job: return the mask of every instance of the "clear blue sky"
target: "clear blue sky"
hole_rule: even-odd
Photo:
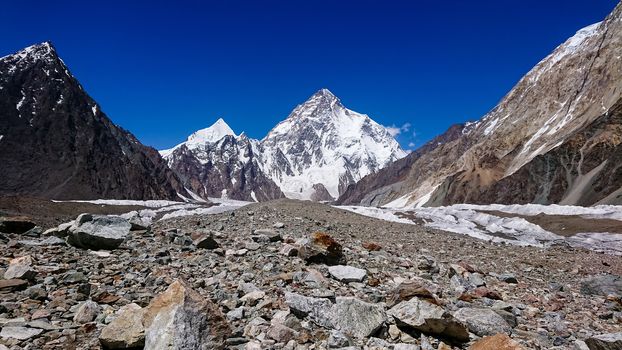
[[[327,1],[323,0],[305,1],[157,1],[34,1],[4,1],[0,15],[0,55],[9,54],[23,47],[50,39],[71,70],[114,122],[131,131],[144,143],[162,149],[178,143],[195,130],[208,126],[222,116],[236,132],[246,131],[251,137],[261,138],[296,106],[322,87],[330,88],[350,109],[367,114],[383,125],[412,124],[412,128],[397,137],[406,149],[411,141],[419,146],[454,123],[481,118],[533,66],[578,29],[603,19],[618,2],[613,0],[429,1]]]

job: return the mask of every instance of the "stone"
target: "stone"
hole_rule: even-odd
[[[331,307],[330,312],[331,323],[334,328],[347,335],[357,338],[362,338],[367,337],[373,334],[384,325],[387,320],[386,314],[382,305],[369,303],[365,302],[353,297],[337,297],[335,305]]]
[[[214,239],[214,235],[210,232],[206,232],[196,232],[191,235],[192,243],[194,245],[198,248],[207,249],[215,249],[220,247],[219,243]]]
[[[382,247],[378,244],[374,242],[363,242],[362,245],[363,248],[369,251],[378,251],[382,249]]]
[[[464,323],[465,323],[470,331],[479,336],[491,336],[500,333],[509,334],[512,329],[505,319],[492,309],[466,307],[460,309],[453,314],[455,318]]]
[[[97,317],[101,310],[100,306],[96,302],[90,301],[86,301],[80,305],[73,318],[73,321],[80,324],[91,322]]]
[[[34,228],[36,224],[26,217],[20,216],[15,217],[0,217],[0,232],[6,233],[23,234],[28,231]]]
[[[145,349],[179,350],[186,349],[222,349],[225,345],[225,341],[231,333],[231,329],[219,307],[193,290],[184,281],[176,280],[161,294],[154,298],[146,308],[142,322],[146,329],[145,334]]]
[[[481,339],[472,344],[468,349],[471,350],[523,350],[523,347],[507,335],[502,333],[491,336],[488,336]]]
[[[466,326],[447,312],[441,307],[423,300],[417,298],[413,298],[407,301],[403,301],[388,310],[388,314],[396,319],[398,327],[402,325],[413,328],[423,333],[443,336],[459,342],[465,342],[469,340],[468,330]]]
[[[587,339],[585,342],[590,350],[617,350],[622,349],[622,331],[617,333],[613,333],[597,335]]]
[[[595,276],[584,280],[581,283],[580,289],[581,293],[588,295],[597,295],[606,296],[611,294],[615,295],[622,296],[622,276],[607,274]]]
[[[28,286],[28,281],[20,279],[11,279],[9,280],[0,280],[0,291],[12,291],[17,290],[24,289]]]
[[[334,278],[340,281],[345,283],[354,282],[362,282],[364,278],[365,278],[367,274],[366,270],[350,266],[340,265],[336,265],[328,267],[329,274]]]
[[[513,284],[517,284],[518,282],[518,281],[514,275],[509,273],[505,273],[498,276],[498,279],[506,283]]]
[[[37,271],[32,267],[33,261],[30,256],[22,256],[11,260],[7,269],[4,274],[4,278],[8,280],[15,279],[32,280],[37,276]]]
[[[285,302],[289,307],[292,313],[301,318],[308,317],[313,322],[321,326],[328,328],[332,328],[332,321],[330,317],[330,311],[332,307],[330,300],[323,298],[319,298],[307,297],[296,293],[286,292],[285,295]]]
[[[228,312],[227,312],[226,316],[228,320],[239,320],[243,318],[244,316],[244,307],[240,307],[233,309]]]
[[[265,292],[261,291],[253,291],[251,292],[246,294],[239,300],[243,302],[243,303],[248,304],[252,306],[256,305],[259,300],[264,298],[265,296]]]
[[[341,348],[349,346],[352,344],[351,340],[345,335],[341,332],[336,330],[331,330],[328,340],[327,340],[329,349],[330,348]]]
[[[23,326],[9,326],[7,327],[3,327],[0,333],[0,338],[7,339],[11,339],[9,338],[20,340],[27,340],[35,337],[41,334],[43,331],[42,329],[22,327]]]
[[[434,304],[438,304],[434,293],[438,290],[438,286],[433,285],[433,283],[422,279],[415,279],[402,282],[393,290],[390,299],[392,306],[402,301],[407,301],[414,297],[425,300]]]
[[[116,316],[107,326],[102,329],[99,340],[104,349],[118,349],[143,348],[145,341],[145,329],[142,322],[144,311],[139,305],[133,303],[122,307],[117,311]]]
[[[329,235],[321,232],[316,232],[306,239],[301,241],[301,245],[298,252],[298,256],[310,263],[315,263],[331,265],[335,265],[344,264],[346,261],[343,251],[342,246],[338,243]]]
[[[70,233],[67,237],[67,243],[80,248],[98,250],[112,250],[117,248],[128,238],[131,227],[131,225],[127,220],[117,216],[93,216],[86,214],[82,214],[76,220],[70,229]]]
[[[297,256],[298,254],[298,248],[295,246],[290,244],[284,243],[279,252],[280,254],[291,257],[293,256]]]
[[[275,340],[281,343],[286,343],[298,337],[298,332],[284,325],[280,324],[275,324],[270,326],[267,334],[270,338]]]

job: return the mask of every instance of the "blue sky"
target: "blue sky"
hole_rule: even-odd
[[[428,1],[270,1],[115,1],[23,1],[4,2],[0,16],[0,55],[8,54],[34,43],[51,40],[71,70],[114,122],[131,131],[144,143],[162,149],[179,143],[195,130],[208,126],[222,116],[236,132],[246,131],[251,137],[261,138],[296,106],[320,88],[329,88],[349,108],[369,115],[383,125],[411,126],[396,137],[406,149],[419,146],[455,123],[478,119],[494,106],[528,70],[579,29],[603,19],[617,4],[616,0]]]

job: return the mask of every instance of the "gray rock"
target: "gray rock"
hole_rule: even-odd
[[[346,347],[352,345],[352,343],[350,339],[345,335],[341,332],[336,330],[331,330],[328,340],[327,339],[328,344],[327,344],[329,348],[339,348]]]
[[[332,319],[331,321],[330,312],[332,307],[332,303],[328,299],[307,297],[299,294],[287,292],[285,295],[285,302],[289,307],[292,313],[301,318],[308,317],[313,322],[321,326],[328,328],[333,328]]]
[[[73,321],[80,324],[91,322],[97,317],[101,310],[100,306],[95,302],[91,301],[87,301],[82,303],[74,316]]]
[[[357,338],[362,338],[367,337],[373,334],[385,324],[387,317],[384,308],[381,304],[373,304],[365,302],[353,297],[337,297],[336,304],[330,309],[330,317],[333,327],[347,335]]]
[[[20,326],[12,326],[8,327],[3,327],[0,333],[0,338],[7,339],[27,340],[35,337],[41,334],[43,331],[42,329],[22,327]]]
[[[37,276],[37,271],[32,267],[33,261],[31,257],[27,255],[27,256],[18,257],[11,260],[7,269],[4,274],[4,278],[8,280],[13,279],[32,280]]]
[[[581,293],[588,295],[599,295],[606,296],[612,294],[622,296],[622,277],[617,275],[606,274],[600,275],[589,278],[581,282]]]
[[[367,274],[366,270],[350,266],[340,265],[330,266],[328,270],[331,276],[336,279],[340,281],[345,283],[354,282],[362,282]]]
[[[618,350],[622,349],[622,331],[617,333],[602,334],[589,338],[585,342],[590,350]]]
[[[403,301],[396,305],[387,312],[396,319],[398,326],[404,325],[415,329],[423,333],[444,336],[460,342],[465,342],[469,340],[469,336],[467,327],[439,306],[414,298],[413,298],[407,301]]]
[[[492,309],[474,308],[467,307],[460,309],[454,313],[454,317],[467,325],[468,329],[475,334],[479,336],[491,336],[500,333],[510,334],[511,330],[511,326],[505,321],[505,319]]]
[[[71,245],[82,248],[97,250],[110,250],[118,248],[120,244],[124,242],[129,235],[131,225],[127,220],[117,216],[92,216],[88,214],[82,214],[76,220],[74,224],[70,229],[70,233],[67,237],[67,242]]]

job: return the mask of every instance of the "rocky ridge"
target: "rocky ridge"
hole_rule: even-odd
[[[601,349],[614,346],[620,337],[622,279],[621,258],[578,249],[554,247],[547,250],[490,243],[417,226],[383,222],[324,205],[298,201],[284,200],[247,206],[229,213],[169,219],[129,232],[123,242],[113,250],[87,249],[66,244],[61,231],[78,232],[76,226],[93,221],[81,219],[38,236],[17,232],[4,233],[3,248],[8,254],[1,260],[4,278],[0,282],[0,343],[13,349],[32,348],[48,349],[151,348],[166,343],[169,349],[229,348],[234,349],[518,349]],[[110,227],[110,223],[101,220],[95,224]],[[95,235],[105,231],[90,230]]]

